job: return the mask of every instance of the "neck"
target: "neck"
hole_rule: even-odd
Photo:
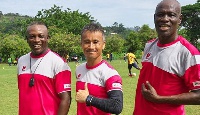
[[[91,67],[92,66],[94,66],[98,64],[102,61],[102,58],[100,59],[88,60],[87,58],[87,65]]]
[[[33,52],[32,50],[31,55],[35,57],[39,57],[46,54],[47,53],[49,49],[47,47],[46,49],[39,53]]]
[[[172,36],[158,36],[159,42],[162,44],[166,44],[170,43],[174,41],[178,38],[178,35],[174,35]]]

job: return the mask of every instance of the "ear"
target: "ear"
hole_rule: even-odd
[[[105,48],[105,46],[106,44],[104,40],[103,47],[103,51]]]
[[[182,14],[180,14],[179,19],[178,25],[179,24],[180,26],[182,19]]]
[[[52,38],[48,35],[47,38],[48,39]]]
[[[154,14],[154,22],[155,24],[155,20],[156,14]]]

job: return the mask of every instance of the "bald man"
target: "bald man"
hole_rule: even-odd
[[[200,54],[198,50],[184,38],[178,34],[178,28],[182,18],[181,11],[181,6],[179,2],[175,0],[163,0],[157,5],[154,16],[154,20],[155,26],[158,36],[156,39],[150,41],[145,45],[144,54],[142,58],[142,67],[138,81],[136,92],[135,102],[134,115],[185,115],[184,105],[200,105]]]

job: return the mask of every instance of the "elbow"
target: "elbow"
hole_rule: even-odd
[[[114,114],[120,114],[121,113],[123,108],[120,108],[113,113]]]
[[[120,103],[116,104],[116,105],[111,113],[114,114],[120,114],[122,112],[123,108],[123,103]]]

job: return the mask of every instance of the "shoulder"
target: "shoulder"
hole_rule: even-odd
[[[61,61],[65,62],[65,59],[64,59],[58,54],[50,50],[47,54],[46,56],[50,59],[54,61]]]
[[[86,62],[82,63],[76,67],[76,71],[81,70],[84,68],[86,68]]]
[[[115,75],[119,75],[119,74],[116,69],[112,66],[106,61],[104,59],[104,61],[99,67],[99,68],[102,72],[103,73],[108,75],[109,76]]]
[[[188,41],[183,37],[182,36],[178,36],[180,37],[178,38],[181,44],[182,45],[193,55],[200,55],[200,53],[198,49]]]
[[[157,40],[157,38],[154,38],[148,41],[147,42],[147,43],[151,43]]]
[[[20,63],[22,61],[29,59],[30,59],[30,52],[26,54],[21,56],[20,58],[19,56],[18,63]]]

